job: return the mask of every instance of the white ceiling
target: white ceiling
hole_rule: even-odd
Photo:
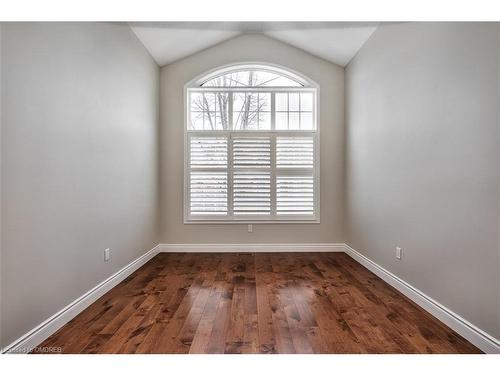
[[[147,23],[129,23],[132,29],[159,65],[163,66],[226,40],[245,33],[260,33],[289,44],[317,56],[342,66],[346,66],[352,58],[375,30],[378,24],[371,22],[215,22],[149,22]]]

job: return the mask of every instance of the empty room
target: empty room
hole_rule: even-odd
[[[122,22],[0,22],[1,139],[1,347],[3,353],[74,354],[500,354],[500,22],[188,21]]]

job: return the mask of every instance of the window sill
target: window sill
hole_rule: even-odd
[[[297,220],[206,220],[202,219],[198,220],[189,219],[185,219],[183,223],[187,225],[194,224],[207,224],[211,225],[216,224],[221,224],[228,225],[234,224],[238,225],[238,224],[242,225],[253,224],[257,225],[258,224],[291,224],[320,224],[320,219],[313,219],[309,220],[305,219]]]

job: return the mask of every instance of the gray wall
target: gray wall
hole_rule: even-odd
[[[344,108],[344,72],[343,68],[315,57],[295,48],[262,35],[245,35],[237,37],[162,68],[161,73],[161,206],[162,221],[161,228],[161,242],[166,243],[310,243],[343,242],[343,206],[344,124],[343,120]],[[308,76],[320,85],[321,176],[321,224],[258,224],[253,226],[253,233],[248,233],[245,224],[183,224],[183,174],[184,142],[184,85],[200,74],[223,65],[253,61],[272,63],[284,66]]]
[[[499,52],[500,44],[498,24],[414,23],[388,25],[378,28],[346,69],[346,122],[346,238],[349,245],[492,335],[500,338],[500,257],[499,234],[500,193],[499,74]],[[396,245],[403,246],[403,258],[399,262],[395,257]]]
[[[156,245],[158,238],[158,156],[157,133],[159,69],[127,25],[97,23],[49,24],[3,24],[1,47],[1,90],[2,228],[2,346],[6,345]],[[103,249],[111,247],[112,257],[109,263],[103,263]]]

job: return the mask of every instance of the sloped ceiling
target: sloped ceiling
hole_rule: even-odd
[[[378,24],[370,22],[228,22],[150,22],[146,23],[129,23],[132,29],[160,66],[167,65],[180,59],[226,40],[245,33],[260,33],[289,44],[317,56],[342,66],[346,66],[352,58],[375,30]]]

